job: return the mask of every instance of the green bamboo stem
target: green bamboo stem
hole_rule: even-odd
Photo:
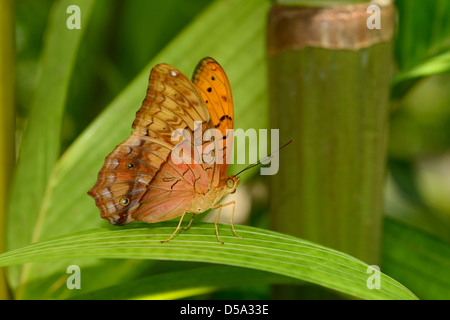
[[[5,0],[0,2],[0,253],[4,251],[5,231],[6,205],[8,198],[10,181],[15,158],[14,145],[15,128],[14,107],[14,64],[14,35],[13,0]],[[4,269],[0,267],[0,300],[4,300],[9,298],[8,289]]]
[[[383,7],[381,19],[383,24],[380,30],[368,29],[366,25],[368,4],[326,9],[273,6],[269,19],[269,60],[271,124],[273,128],[280,128],[280,141],[295,140],[294,144],[285,150],[280,158],[280,172],[271,179],[271,202],[272,226],[275,230],[295,235],[348,253],[370,264],[379,265],[382,228],[383,189],[385,170],[388,105],[392,60],[392,42],[394,11],[392,6]],[[328,28],[323,28],[325,20]]]

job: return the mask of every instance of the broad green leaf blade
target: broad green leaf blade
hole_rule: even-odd
[[[243,2],[238,0],[214,1],[191,25],[186,28],[158,55],[148,65],[124,91],[119,94],[105,110],[66,151],[58,162],[51,176],[43,207],[39,215],[39,223],[33,231],[37,241],[61,235],[103,226],[108,224],[101,219],[93,200],[86,193],[94,184],[105,157],[115,146],[123,141],[129,136],[136,111],[140,108],[146,93],[150,69],[158,63],[165,62],[173,65],[190,75],[198,61],[205,56],[211,56],[217,59],[225,69],[231,83],[235,105],[236,128],[252,128],[259,129],[267,124],[266,72],[265,49],[265,30],[266,16],[270,3],[266,0],[250,0]],[[21,280],[24,287],[18,298],[26,296],[31,298],[26,292],[27,281],[41,279],[41,286],[52,287],[53,283],[46,282],[45,277],[68,266],[63,264],[53,263],[42,269],[29,267],[21,274]],[[229,168],[230,174],[238,169]],[[99,272],[105,271],[99,267]]]
[[[95,299],[107,300],[138,299],[150,299],[161,300],[178,299],[190,297],[196,295],[208,293],[227,288],[277,283],[290,284],[298,284],[302,282],[293,279],[275,274],[252,269],[213,265],[213,266],[195,268],[191,269],[164,273],[151,276],[93,292],[79,295],[74,297],[74,299],[92,300]]]
[[[271,272],[310,282],[363,299],[416,299],[415,295],[398,282],[384,274],[380,273],[380,289],[368,289],[368,282],[372,283],[373,270],[368,269],[368,265],[357,259],[343,253],[290,236],[257,228],[240,226],[236,231],[245,238],[238,238],[233,235],[228,225],[219,225],[221,237],[225,244],[220,244],[216,238],[213,224],[199,223],[186,232],[182,232],[174,239],[167,243],[161,243],[161,240],[167,239],[174,230],[175,223],[161,223],[155,227],[148,227],[137,224],[114,231],[103,229],[91,230],[37,243],[0,255],[0,266],[37,261],[48,261],[72,258],[87,258],[91,257],[108,258],[149,259],[208,262],[249,268]]]
[[[7,220],[7,248],[11,249],[21,247],[31,242],[35,235],[36,227],[43,221],[39,221],[39,208],[41,207],[51,173],[59,156],[61,139],[61,129],[66,97],[72,70],[80,42],[89,19],[89,14],[93,1],[85,0],[78,0],[77,4],[83,12],[83,28],[70,30],[66,25],[66,20],[69,15],[65,12],[74,1],[64,0],[55,2],[50,13],[49,23],[40,65],[41,73],[28,120],[28,124],[23,136],[11,192]]]

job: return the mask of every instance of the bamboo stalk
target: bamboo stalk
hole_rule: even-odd
[[[4,0],[0,2],[0,253],[4,251],[5,231],[6,207],[10,182],[11,181],[15,157],[14,147],[15,125],[14,109],[15,111],[14,98],[14,26],[13,0]],[[0,300],[8,299],[9,297],[4,268],[0,268]]]
[[[367,8],[371,3],[357,5],[319,8],[273,5],[269,18],[268,36],[271,124],[273,128],[280,128],[280,141],[286,141],[293,138],[296,142],[284,151],[280,159],[280,172],[271,179],[271,199],[272,227],[276,230],[295,235],[348,253],[370,264],[379,264],[382,228],[383,191],[386,159],[386,139],[388,120],[388,101],[393,62],[392,58],[394,21],[394,8],[392,4],[381,6],[381,29],[369,29],[366,24],[368,17]]]

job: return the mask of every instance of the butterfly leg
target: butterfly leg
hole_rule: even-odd
[[[216,233],[218,240],[222,243],[223,243],[220,239],[218,235],[218,231],[217,226],[218,221],[221,211],[222,207],[228,206],[229,205],[233,205],[232,213],[231,215],[230,222],[232,229],[233,232],[236,237],[242,238],[242,236],[238,235],[235,230],[233,222],[234,215],[235,209],[235,201],[231,201],[227,203],[214,206],[211,207],[211,209],[214,209],[219,208],[219,212],[216,219],[215,225],[216,229]]]
[[[168,239],[160,241],[163,242],[161,243],[167,242],[173,238],[177,233],[180,228],[181,224],[181,221],[182,223],[184,217],[187,212],[186,210],[182,215],[179,222],[177,227],[173,233]]]
[[[230,222],[232,229],[233,232],[236,237],[242,238],[242,236],[237,234],[234,227],[233,221],[235,210],[235,201],[231,201],[230,204],[233,204],[232,214],[231,215]]]
[[[183,228],[184,231],[188,230],[190,227],[194,219],[195,215],[195,213],[193,213],[192,217],[187,227]]]
[[[215,208],[219,208],[219,211],[216,218],[215,224],[216,236],[218,241],[222,244],[224,244],[224,242],[220,239],[218,231],[218,226],[217,226],[221,211],[222,210],[222,206],[219,206]],[[214,210],[214,207],[210,207],[213,208]]]

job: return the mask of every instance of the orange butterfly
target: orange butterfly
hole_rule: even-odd
[[[219,209],[215,224],[217,240],[221,242],[218,232],[217,223],[223,206],[233,205],[230,223],[234,234],[239,237],[235,232],[233,221],[235,201],[219,204],[222,198],[236,190],[240,178],[232,175],[226,176],[228,160],[233,141],[232,133],[229,129],[233,129],[234,112],[230,85],[226,75],[221,66],[213,58],[204,58],[196,67],[192,82],[181,72],[168,64],[157,64],[151,71],[146,98],[137,114],[132,127],[135,130],[130,137],[116,147],[106,158],[95,185],[87,194],[93,197],[101,213],[101,217],[116,225],[123,225],[133,221],[141,221],[152,223],[168,220],[181,216],[177,228],[165,242],[173,238],[180,228],[181,223],[186,213],[193,213],[192,218],[185,230],[189,228],[196,214],[212,209]],[[179,142],[173,140],[173,132],[180,129],[187,131],[191,138],[182,142],[193,146],[194,156],[180,153],[178,158],[183,161],[175,161],[172,152]],[[196,141],[198,130],[202,133],[209,129],[215,129],[221,135],[208,143]],[[215,150],[210,146],[220,142],[223,161],[196,162],[190,160],[214,156]]]

